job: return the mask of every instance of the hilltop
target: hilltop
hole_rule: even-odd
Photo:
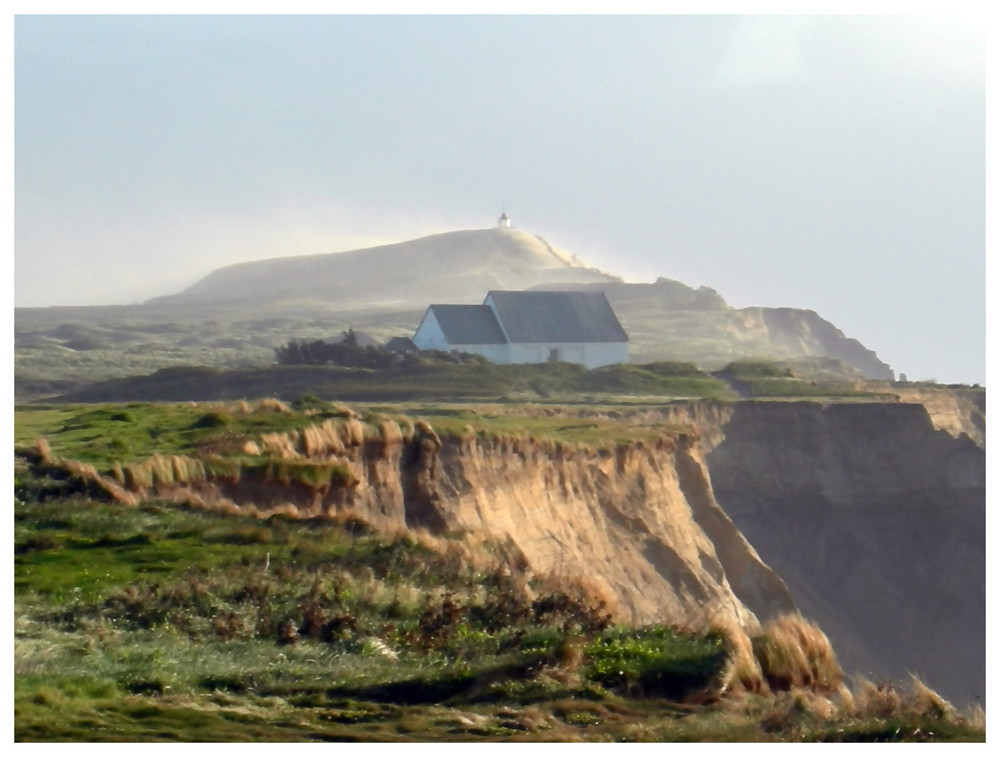
[[[546,284],[612,282],[621,280],[583,264],[570,254],[554,248],[541,238],[516,229],[501,228],[455,231],[399,243],[346,252],[279,258],[244,263],[218,269],[179,294],[155,299],[151,305],[251,302],[256,304],[320,302],[342,308],[422,308],[432,302],[469,300],[478,303],[489,289],[524,289]]]

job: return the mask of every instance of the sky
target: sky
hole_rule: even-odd
[[[708,15],[83,15],[21,15],[14,17],[14,301],[17,306],[129,304],[180,291],[219,267],[249,260],[357,249],[452,230],[492,227],[503,209],[518,227],[629,281],[650,282],[660,276],[717,290],[731,305],[813,309],[911,379],[985,384],[986,262],[985,42],[983,21],[963,15]]]

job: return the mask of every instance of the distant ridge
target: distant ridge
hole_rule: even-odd
[[[154,299],[148,304],[255,302],[261,304],[317,300],[334,303],[339,307],[421,308],[434,301],[479,302],[490,289],[524,289],[550,284],[620,283],[620,278],[587,266],[569,254],[556,249],[542,238],[511,228],[497,228],[448,232],[399,243],[352,251],[270,259],[233,265],[215,271],[179,294]]]

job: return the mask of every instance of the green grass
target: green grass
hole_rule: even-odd
[[[53,396],[103,380],[148,375],[167,367],[199,366],[226,371],[249,367],[264,368],[275,361],[274,348],[291,340],[332,340],[349,328],[382,342],[393,336],[412,335],[426,309],[426,302],[398,312],[363,311],[335,312],[329,300],[299,300],[291,304],[254,302],[249,310],[245,304],[206,303],[179,308],[151,303],[138,307],[36,308],[15,310],[15,391],[18,399]],[[669,360],[695,363],[704,370],[717,370],[729,363],[755,354],[788,361],[802,357],[796,350],[773,341],[767,329],[747,329],[747,315],[756,320],[755,311],[730,309],[715,292],[692,289],[678,282],[662,280],[652,285],[614,285],[607,294],[630,338],[631,361],[638,364]],[[274,395],[276,389],[258,386],[262,391],[224,395],[229,397]],[[197,389],[198,377],[183,380],[187,392]],[[818,324],[803,312],[807,335]],[[133,399],[184,399],[176,396],[137,396]],[[310,390],[290,387],[298,380],[285,376],[292,393]],[[340,393],[341,399],[357,401],[367,398]],[[101,400],[121,400],[123,396],[104,396]],[[363,390],[363,384],[354,383],[350,390]],[[196,399],[222,399],[216,395]]]
[[[345,416],[344,408],[311,398],[299,409],[281,413],[267,407],[245,411],[233,404],[149,403],[49,406],[23,406],[15,409],[15,446],[27,448],[43,437],[55,456],[94,464],[100,471],[109,472],[115,463],[125,464],[144,460],[154,455],[186,455],[203,461],[207,469],[221,476],[227,471],[270,480],[295,480],[316,487],[332,482],[343,482],[348,473],[342,466],[306,461],[280,461],[242,453],[243,443],[259,439],[260,434],[296,430]],[[450,403],[373,404],[361,417],[366,423],[375,424],[384,419],[395,420],[406,426],[423,417],[443,437],[460,437],[470,432],[485,437],[520,437],[602,447],[651,440],[688,431],[684,427],[656,420],[620,422],[621,407],[598,405],[519,404],[457,405]]]
[[[718,676],[728,657],[722,638],[710,635],[696,639],[668,627],[653,627],[640,637],[628,629],[619,628],[595,638],[585,649],[588,677],[606,687],[659,695],[669,699],[682,700],[690,693],[701,690],[707,681]]]
[[[545,703],[582,694],[599,699],[614,698],[614,689],[588,680],[565,682],[537,677],[544,667],[558,664],[558,645],[568,634],[599,640],[608,621],[567,595],[541,593],[536,601],[515,591],[506,574],[472,566],[453,556],[435,553],[406,537],[391,541],[321,523],[272,518],[262,523],[154,505],[135,509],[75,499],[15,503],[16,703],[17,738],[27,740],[227,740],[236,736],[225,724],[238,709],[261,740],[311,740],[336,736],[360,738],[372,718],[342,712],[367,712],[374,702],[391,706],[396,730],[372,738],[408,738],[428,724],[397,728],[414,714],[403,709],[442,705],[486,708],[527,698]],[[612,629],[615,637],[654,638],[662,631]],[[699,654],[701,639],[690,636],[687,656]],[[234,707],[215,707],[220,695]],[[508,733],[497,724],[493,735]]]
[[[277,396],[288,401],[302,395],[347,401],[384,401],[496,399],[577,399],[596,394],[638,394],[666,397],[734,398],[725,383],[686,363],[661,363],[609,366],[587,372],[582,366],[565,363],[551,363],[532,365],[496,365],[473,357],[459,365],[452,356],[438,356],[431,353],[385,370],[355,369],[330,366],[275,366],[224,371],[206,368],[165,368],[149,375],[106,381],[65,395],[66,402],[158,401],[162,402],[230,400],[246,397]]]
[[[713,376],[688,363],[667,361],[611,365],[588,371],[581,366],[564,363],[528,365],[495,365],[473,356],[461,364],[451,355],[423,354],[409,362],[382,370],[325,366],[277,366],[224,370],[201,367],[171,367],[151,374],[113,380],[66,393],[61,399],[70,403],[230,401],[245,397],[275,396],[289,402],[305,396],[320,402],[334,400],[353,402],[567,402],[596,404],[630,397],[656,401],[683,398],[734,400],[741,396],[756,398],[882,398],[887,393],[884,385],[865,386],[842,379],[806,379],[793,375],[789,366],[768,361],[732,362]],[[226,418],[202,418],[200,422],[222,428]]]
[[[305,521],[276,516],[262,521],[182,509],[157,502],[133,509],[54,493],[43,502],[29,495],[46,488],[22,462],[17,468],[22,498],[15,498],[15,739],[19,741],[197,742],[410,741],[608,741],[982,740],[983,731],[963,722],[899,711],[893,717],[825,720],[807,710],[761,698],[740,706],[683,704],[688,693],[710,686],[727,658],[722,638],[663,626],[618,627],[567,588],[534,582],[532,595],[523,593],[486,547],[480,561],[430,549],[406,534],[393,539],[319,520]]]
[[[801,399],[863,401],[895,400],[895,396],[885,390],[885,386],[876,383],[867,389],[864,382],[857,383],[841,379],[810,380],[795,374],[787,364],[762,360],[740,360],[731,362],[713,375],[726,381],[745,398],[762,399]]]
[[[388,412],[406,412],[427,419],[440,436],[458,437],[471,431],[482,437],[516,437],[601,447],[645,441],[675,435],[690,429],[684,426],[658,421],[624,423],[609,414],[615,412],[608,408],[593,405],[587,413],[577,407],[552,404],[542,407],[535,405],[472,405],[460,406],[419,403],[404,407],[385,405],[376,407]]]
[[[137,460],[157,453],[161,455],[186,454],[215,445],[230,447],[237,441],[265,432],[283,431],[317,421],[317,417],[298,413],[283,413],[261,408],[250,412],[225,412],[187,403],[136,403],[97,406],[27,406],[15,410],[15,445],[27,446],[43,436],[55,454],[105,467],[116,461]]]

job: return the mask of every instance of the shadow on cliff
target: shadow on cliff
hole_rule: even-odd
[[[953,702],[985,701],[985,450],[963,434],[957,436],[935,429],[924,407],[918,404],[822,404],[804,403],[739,403],[723,430],[724,439],[707,457],[717,500],[761,556],[786,581],[801,612],[817,621],[831,639],[845,670],[877,679],[887,677],[899,680],[913,672]]]

